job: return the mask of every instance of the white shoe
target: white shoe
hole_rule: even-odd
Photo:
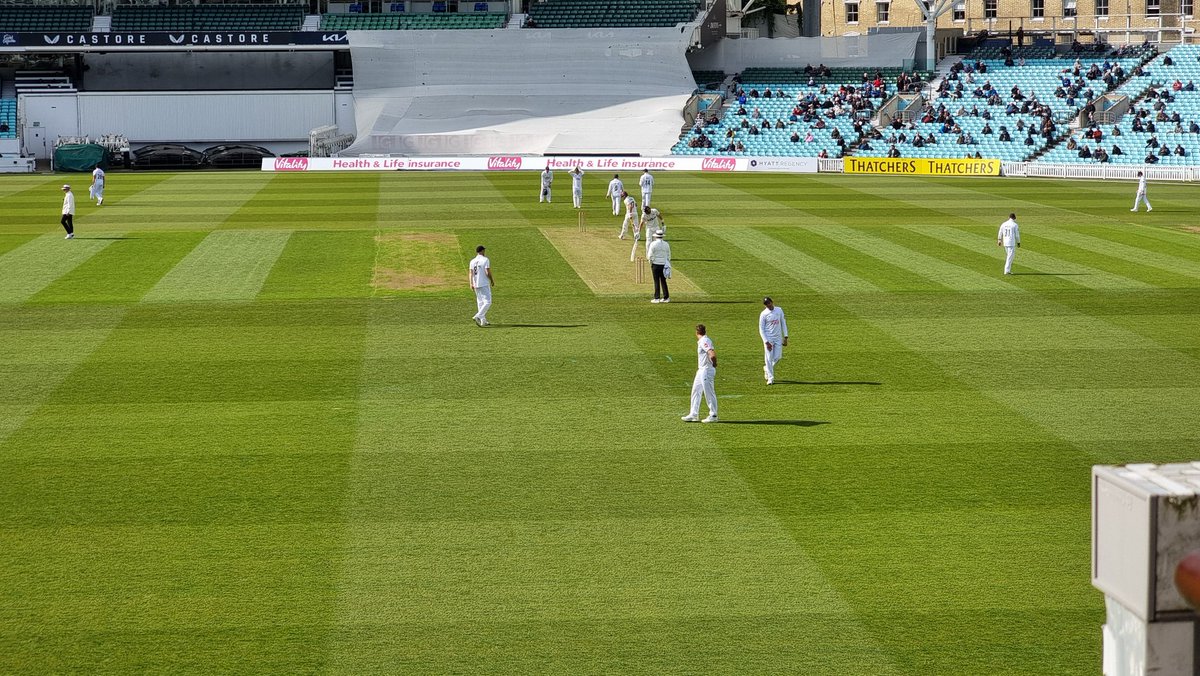
[[[700,418],[696,415],[689,415],[681,417],[681,420],[685,422],[698,422]]]
[[[102,205],[103,201],[103,198],[100,198],[97,202],[97,206],[98,206]]]
[[[74,234],[72,233],[70,233],[66,235],[64,239],[71,240],[69,239],[74,239]]]
[[[665,298],[660,301],[663,303],[669,303],[670,301],[670,299],[669,298]]]
[[[1135,212],[1137,211],[1136,208],[1130,210],[1131,212]]]
[[[766,382],[767,385],[773,385],[773,379],[767,379]]]
[[[706,423],[711,423],[718,422],[718,418],[714,415],[710,415],[699,422]]]
[[[1149,212],[1153,211],[1153,209],[1152,207],[1148,207],[1147,210],[1147,212]]]
[[[662,302],[661,299],[655,298],[650,300],[651,303],[657,304]]]
[[[486,327],[490,325],[488,321],[485,319],[480,319],[479,324],[482,327]]]

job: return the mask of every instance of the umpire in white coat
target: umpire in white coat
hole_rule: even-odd
[[[655,289],[652,303],[670,303],[667,277],[669,273],[671,252],[669,244],[663,239],[665,233],[661,230],[656,230],[653,239],[647,251],[647,255],[651,268]]]

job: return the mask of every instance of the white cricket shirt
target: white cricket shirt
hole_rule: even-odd
[[[479,254],[470,261],[470,272],[472,283],[474,288],[489,288],[491,284],[490,280],[487,275],[487,272],[490,268],[490,261],[486,256]]]
[[[1010,247],[1015,246],[1020,243],[1019,227],[1014,220],[1010,219],[1004,222],[1000,227],[998,234],[998,238],[1004,247]]]
[[[783,311],[777,306],[772,310],[765,309],[760,313],[759,324],[760,335],[764,342],[778,342],[783,337],[787,335],[787,329]]]
[[[74,215],[75,211],[75,200],[73,192],[68,191],[64,196],[62,211],[62,215]]]
[[[697,344],[698,364],[698,369],[702,370],[710,368],[714,368],[712,361],[707,352],[714,349],[713,343],[709,337],[706,335],[700,337]]]
[[[621,193],[624,190],[623,183],[620,179],[615,178],[609,182],[607,196],[619,197]]]

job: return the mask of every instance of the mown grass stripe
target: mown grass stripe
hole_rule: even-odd
[[[168,273],[145,295],[144,300],[157,302],[168,301],[244,300],[254,298],[259,292],[276,261],[283,251],[292,231],[245,231],[223,230],[211,233]]]
[[[56,233],[39,237],[0,256],[0,302],[23,302],[110,245],[114,240],[78,237],[67,242],[62,234]]]
[[[859,293],[881,291],[880,287],[791,247],[776,239],[753,229],[745,228],[722,228],[709,226],[703,229],[727,241],[810,288],[823,293]]]
[[[1144,282],[1087,266],[1077,264],[1023,247],[1018,253],[1015,263],[1045,274],[1058,275],[1071,275],[1066,281],[1088,288],[1097,289],[1133,289],[1148,288],[1152,286]],[[951,227],[929,226],[902,226],[919,234],[938,239],[944,242],[985,255],[994,255],[997,249],[994,238]]]
[[[987,276],[875,236],[863,230],[839,225],[824,225],[814,229],[824,236],[888,264],[904,269],[932,280],[950,289],[961,291],[1015,291],[1016,288],[1000,279]]]
[[[132,233],[128,238],[114,238],[113,244],[61,277],[31,298],[31,302],[136,302],[204,238],[204,232],[171,233]]]
[[[1151,251],[1138,247],[1120,243],[1105,238],[1055,227],[1047,227],[1039,230],[1039,235],[1055,241],[1077,247],[1092,252],[1111,256],[1181,275],[1200,278],[1200,263],[1164,253]]]

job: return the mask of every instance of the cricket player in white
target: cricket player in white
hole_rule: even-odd
[[[1137,191],[1135,197],[1135,201],[1131,212],[1136,212],[1140,203],[1144,203],[1146,207],[1147,212],[1152,211],[1152,207],[1148,200],[1146,195],[1147,187],[1147,180],[1143,172],[1138,172],[1138,182]]]
[[[64,197],[62,207],[62,214],[60,222],[67,233],[65,239],[74,239],[73,217],[76,209],[74,195],[71,191],[70,185],[64,184],[61,189],[64,193]]]
[[[623,240],[629,227],[632,227],[635,239],[635,244],[640,231],[640,226],[637,214],[636,200],[626,192],[622,190],[621,195],[626,207],[626,213],[619,236],[619,239]]]
[[[478,312],[471,318],[481,327],[488,326],[486,315],[492,303],[491,291],[494,284],[490,269],[490,260],[484,255],[485,247],[481,245],[476,247],[477,255],[469,263],[469,282],[476,295]]]
[[[765,309],[760,313],[759,322],[759,333],[764,345],[765,358],[764,373],[767,385],[772,385],[774,381],[774,373],[775,365],[782,357],[782,348],[788,344],[788,331],[784,314],[781,308],[776,307],[770,297],[764,297],[763,302]]]
[[[717,399],[715,393],[715,376],[717,360],[713,343],[706,335],[706,327],[702,324],[696,325],[698,368],[693,383],[691,395],[691,404],[689,414],[680,418],[686,422],[699,422],[709,423],[718,421],[717,412]],[[709,412],[707,419],[699,420],[699,414],[702,395],[707,404]]]
[[[578,165],[575,169],[569,172],[572,180],[572,188],[573,204],[575,209],[580,209],[583,190],[583,180],[584,173]]]
[[[654,178],[650,173],[648,169],[645,169],[639,180],[643,208],[650,204],[654,183]]]
[[[544,202],[551,203],[551,187],[553,180],[553,173],[548,165],[541,174],[541,181],[539,197],[539,203]]]
[[[1009,219],[1001,225],[998,233],[997,246],[1003,246],[1006,252],[1006,256],[1004,270],[1004,275],[1010,275],[1016,248],[1020,248],[1020,236],[1018,224],[1015,222],[1015,213],[1010,213]]]
[[[620,179],[619,174],[615,174],[608,186],[608,190],[606,196],[611,198],[614,216],[619,215],[621,203],[624,196],[624,190],[623,183]]]
[[[103,201],[103,195],[105,184],[105,172],[98,166],[92,171],[92,183],[90,189],[90,198],[96,200],[97,206],[102,205]]]
[[[646,252],[646,258],[649,259],[649,248],[653,239],[652,234],[660,230],[665,234],[666,230],[665,222],[662,217],[660,212],[655,208],[644,206],[640,226],[640,230],[635,227],[634,234],[634,241],[630,261],[635,260],[639,233],[645,233],[646,240],[645,244]]]

